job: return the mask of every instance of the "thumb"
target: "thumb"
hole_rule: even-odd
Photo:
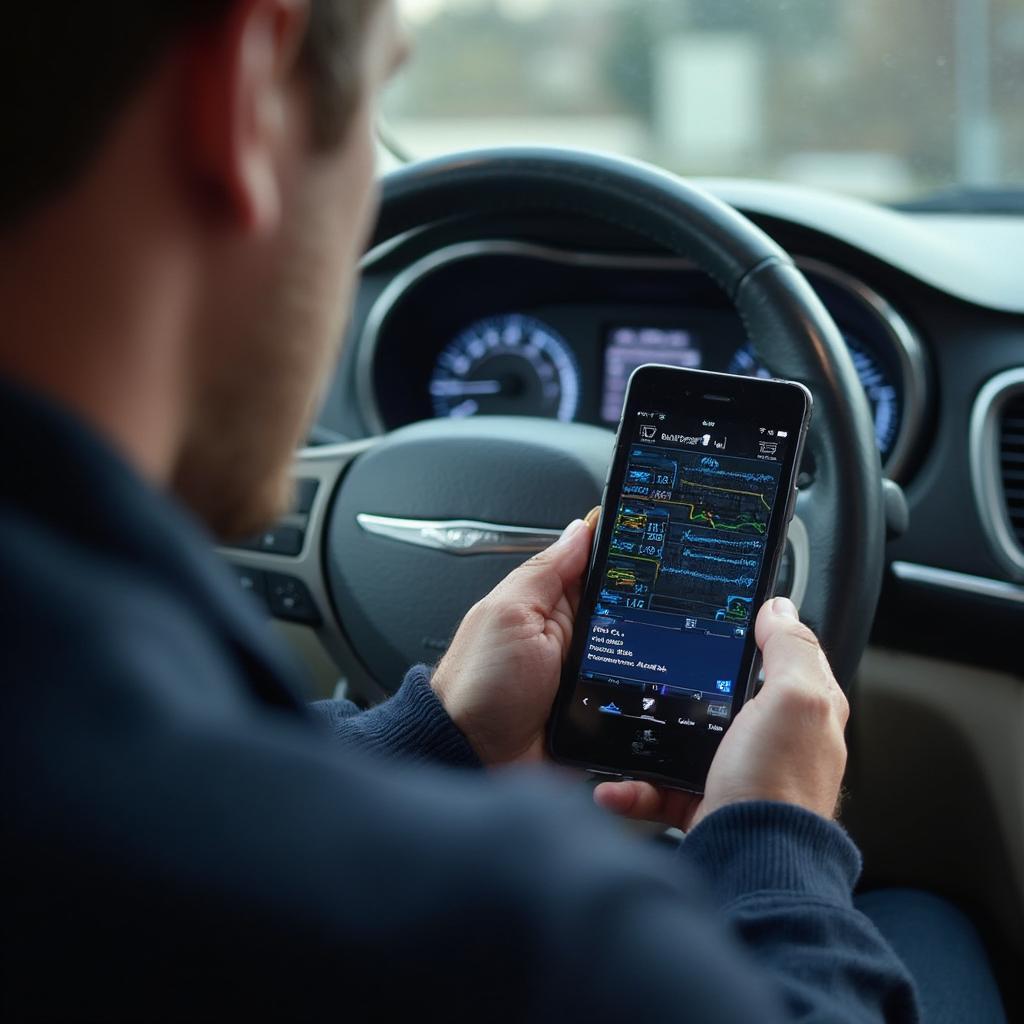
[[[798,611],[793,603],[786,597],[777,597],[764,604],[755,622],[755,635],[763,656],[766,679],[784,675],[802,678],[822,672],[824,660],[817,639],[811,630],[800,622]]]
[[[828,697],[835,706],[844,724],[848,713],[846,699],[835,680],[825,655],[813,631],[800,622],[796,608],[787,598],[777,597],[765,604],[758,615],[755,628],[757,641],[762,651],[765,679],[763,693],[783,686]]]
[[[530,561],[549,562],[561,577],[566,587],[580,579],[587,568],[593,539],[593,535],[600,513],[600,507],[594,507],[583,520],[573,520],[555,543]]]
[[[576,519],[567,526],[557,540],[546,549],[524,563],[521,568],[527,572],[537,569],[555,573],[565,587],[578,580],[585,571],[589,557],[593,534],[589,521],[584,519]]]
[[[578,519],[571,522],[553,544],[518,567],[497,586],[495,593],[505,598],[535,602],[547,608],[553,607],[564,595],[577,589],[588,564],[593,534],[592,513],[584,520]]]

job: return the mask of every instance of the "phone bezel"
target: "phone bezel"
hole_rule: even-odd
[[[610,493],[617,503],[632,439],[624,425],[633,422],[639,409],[657,409],[669,413],[684,403],[707,403],[708,412],[751,418],[756,422],[762,414],[787,425],[797,438],[783,465],[777,495],[786,495],[785,515],[771,520],[766,545],[767,572],[763,572],[755,593],[758,608],[774,586],[795,501],[795,485],[814,403],[810,391],[798,382],[779,379],[766,379],[645,363],[631,373],[606,482],[587,573],[576,618],[577,625],[589,622],[600,589],[594,575],[600,552],[611,542],[611,527],[606,514]],[[548,753],[555,762],[605,777],[645,779],[666,787],[702,794],[705,780],[682,779],[675,776],[576,757],[559,750],[559,726],[575,692],[588,630],[576,628],[563,670],[547,736]],[[741,667],[749,661],[742,690],[734,696],[730,726],[751,694],[760,668],[760,656],[751,631]]]

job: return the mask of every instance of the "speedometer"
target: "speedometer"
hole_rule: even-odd
[[[874,357],[858,339],[847,332],[844,337],[870,406],[874,423],[876,438],[883,464],[889,459],[898,438],[901,419],[901,406],[897,388]]]
[[[570,421],[576,417],[580,392],[579,369],[568,343],[558,332],[538,319],[524,315],[512,313],[485,318],[467,327],[439,355],[429,385],[435,415],[442,417],[464,417],[478,415],[530,415]]]
[[[878,446],[883,464],[890,458],[899,437],[901,419],[901,405],[898,387],[868,348],[856,335],[844,329],[842,333],[870,407]],[[752,345],[748,342],[736,351],[729,364],[728,372],[750,376],[771,377],[770,373],[758,360],[753,351]]]

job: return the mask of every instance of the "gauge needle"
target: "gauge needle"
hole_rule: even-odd
[[[430,386],[430,393],[436,397],[450,397],[476,395],[493,395],[500,394],[504,388],[499,380],[442,380],[432,382]]]

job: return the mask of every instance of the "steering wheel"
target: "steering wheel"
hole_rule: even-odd
[[[449,156],[402,168],[386,177],[373,247],[428,224],[510,213],[569,214],[630,232],[663,251],[686,258],[715,279],[739,312],[758,359],[773,375],[802,381],[816,400],[808,444],[814,476],[800,490],[793,529],[806,537],[798,552],[802,616],[818,633],[841,685],[849,687],[868,637],[881,585],[885,537],[882,473],[867,402],[842,337],[819,299],[785,252],[750,221],[705,191],[650,166],[607,156],[565,150],[499,149]],[[599,503],[613,444],[612,432],[594,427],[524,417],[426,421],[377,438],[302,450],[296,458],[295,476],[320,482],[309,516],[303,553],[289,569],[306,584],[321,615],[320,637],[356,690],[373,700],[395,689],[409,664],[437,660],[466,610],[524,558],[550,543],[564,525]],[[281,571],[269,556],[260,563]]]

